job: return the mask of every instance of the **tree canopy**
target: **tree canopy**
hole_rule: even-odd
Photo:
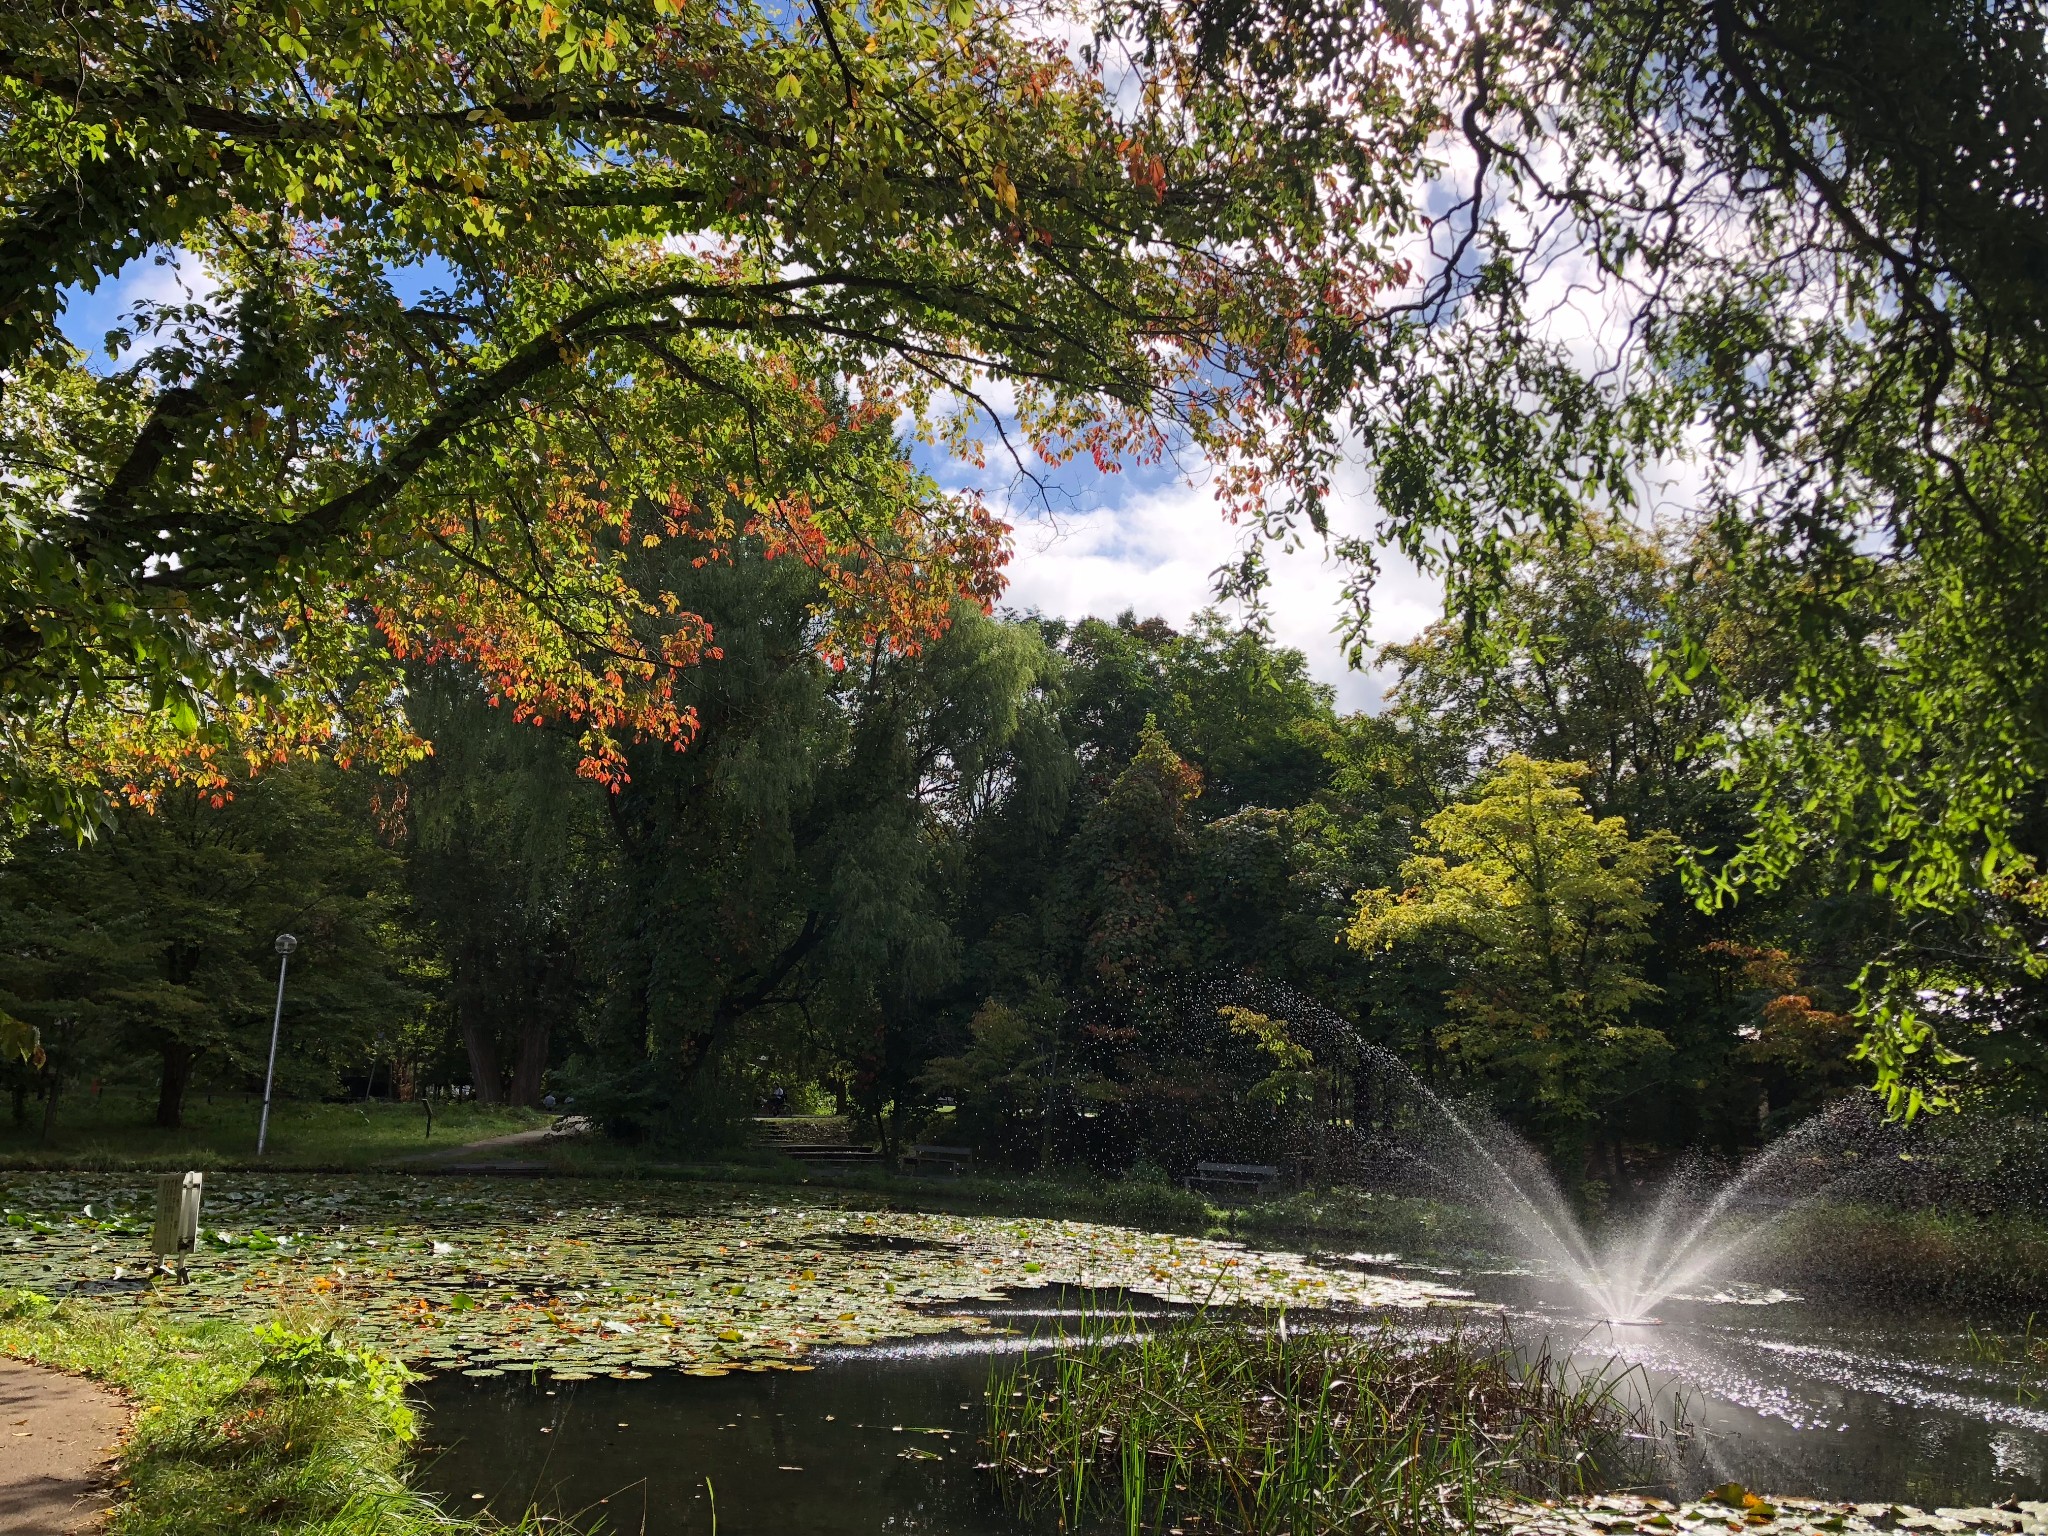
[[[1398,270],[1367,233],[1402,184],[1391,146],[1362,158],[1344,133],[1283,131],[1191,68],[1186,38],[1115,22],[1084,49],[1060,41],[1057,13],[953,3],[813,4],[791,12],[686,0],[233,4],[138,3],[0,20],[0,111],[7,213],[0,225],[0,580],[0,764],[14,817],[89,821],[101,790],[145,799],[164,775],[216,780],[234,753],[260,759],[314,748],[391,761],[418,750],[394,668],[416,658],[472,665],[519,714],[577,722],[587,772],[611,779],[632,739],[686,741],[693,726],[674,681],[718,644],[701,617],[634,586],[626,564],[647,540],[683,539],[708,558],[751,536],[814,566],[838,647],[919,643],[963,596],[986,603],[998,590],[1004,531],[975,497],[944,493],[909,466],[891,430],[899,416],[971,458],[986,389],[1043,459],[1150,460],[1182,442],[1216,459],[1245,505],[1318,503],[1335,400],[1369,348],[1348,322]],[[143,260],[185,261],[208,291],[189,304],[139,304],[99,365],[58,329],[66,298]]]
[[[0,791],[12,836],[140,834],[123,807],[234,814],[254,771],[316,753],[405,775],[384,797],[417,902],[475,1016],[472,1070],[528,1097],[562,1037],[486,998],[544,994],[578,1023],[589,1082],[693,1081],[751,1027],[795,1030],[875,1101],[908,1105],[939,1079],[1008,1086],[1042,1050],[1072,1081],[1035,1108],[1091,1102],[1112,1161],[1199,1101],[1216,1062],[1271,1053],[1187,990],[1225,972],[1301,987],[1435,1064],[1465,1049],[1440,1012],[1505,955],[1561,952],[1476,938],[1478,880],[1502,914],[1539,911],[1455,842],[1527,780],[1530,848],[1556,835],[1658,915],[1583,928],[1580,976],[1530,1003],[1661,1035],[1672,1097],[1754,1070],[1777,1105],[1810,1097],[1850,1007],[1895,1108],[2034,1092],[2048,888],[2048,496],[2048,71],[2039,5],[1531,1],[1472,8],[1327,0],[1092,0],[1088,4],[682,0],[135,1],[0,23]],[[1222,621],[998,621],[1009,529],[979,494],[942,485],[931,451],[1035,483],[1067,463],[1205,472],[1246,538],[1220,589],[1257,600],[1271,545],[1323,538],[1349,570],[1359,657],[1379,552],[1396,547],[1445,583],[1445,623],[1394,655],[1401,687],[1383,719],[1340,719],[1300,659]],[[100,349],[65,330],[67,308],[146,261],[177,267],[190,298],[139,302]],[[570,774],[597,785],[537,879],[522,810],[493,794]],[[1416,856],[1443,864],[1361,930],[1410,958],[1331,957],[1356,903]],[[0,1018],[9,1071],[38,1045],[19,1007]],[[1231,1002],[1293,1040],[1303,1021],[1261,1000]],[[684,965],[650,911],[706,937]],[[1357,485],[1363,521],[1333,521],[1336,487]],[[1584,1097],[1531,1067],[1555,1107]],[[480,710],[541,734],[511,745]],[[584,943],[601,910],[617,947]]]
[[[1483,783],[1474,799],[1450,805],[1421,824],[1418,853],[1402,865],[1403,890],[1365,890],[1346,938],[1362,952],[1432,945],[1447,954],[1454,979],[1446,1000],[1461,1022],[1441,1035],[1444,1047],[1481,1071],[1507,1071],[1531,1083],[1546,1119],[1568,1125],[1596,1120],[1601,1097],[1624,1092],[1643,1058],[1670,1051],[1657,1030],[1628,1022],[1632,1007],[1657,993],[1636,966],[1655,906],[1646,889],[1670,860],[1674,839],[1664,831],[1633,838],[1621,816],[1594,817],[1575,783],[1589,776],[1586,764],[1546,762],[1510,752]]]

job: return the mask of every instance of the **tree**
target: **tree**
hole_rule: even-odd
[[[1147,721],[1140,733],[1137,752],[1097,804],[1091,807],[1065,854],[1063,918],[1083,974],[1107,990],[1132,995],[1193,965],[1179,911],[1184,903],[1193,847],[1190,807],[1202,792],[1202,776],[1175,752],[1155,722]]]
[[[1726,756],[1711,746],[1731,725],[1731,697],[1783,677],[1790,644],[1734,601],[1710,542],[1596,519],[1568,538],[1529,538],[1515,546],[1488,624],[1477,630],[1442,622],[1413,642],[1381,653],[1400,667],[1391,714],[1417,740],[1432,739],[1456,758],[1455,787],[1511,754],[1590,765],[1581,789],[1594,816],[1621,814],[1632,828],[1672,832],[1700,862],[1738,846],[1753,830],[1754,785],[1728,781]],[[1829,897],[1824,872],[1816,868],[1773,892],[1751,891],[1740,904],[1700,910],[1674,869],[1649,889],[1660,908],[1636,963],[1659,992],[1635,1008],[1636,1019],[1664,1035],[1671,1052],[1602,1119],[1603,1136],[1648,1147],[1690,1143],[1742,1146],[1756,1133],[1759,1100],[1790,1107],[1843,1076],[1847,1065],[1765,1058],[1744,1044],[1767,1000],[1726,981],[1729,948],[1798,950],[1810,991],[1846,984],[1879,947],[1856,923],[1883,925],[1882,903],[1856,902],[1853,915]],[[1661,646],[1674,632],[1697,636],[1713,650],[1715,669],[1684,689],[1673,688],[1660,665]],[[1397,977],[1404,987],[1418,976],[1404,967]]]
[[[1362,893],[1348,939],[1366,953],[1429,949],[1448,955],[1456,978],[1445,999],[1458,1022],[1443,1032],[1443,1046],[1474,1070],[1530,1084],[1539,1122],[1561,1145],[1582,1141],[1605,1099],[1614,1095],[1642,1063],[1669,1049],[1661,1033],[1629,1022],[1632,1008],[1655,993],[1634,966],[1655,909],[1644,888],[1671,860],[1673,838],[1659,831],[1632,838],[1621,817],[1594,818],[1575,783],[1590,771],[1582,763],[1550,763],[1511,753],[1483,783],[1475,799],[1448,807],[1423,823],[1420,851],[1402,866],[1403,890],[1378,889]]]
[[[1776,656],[1767,638],[1730,607],[1718,571],[1682,538],[1641,532],[1620,521],[1593,518],[1564,538],[1527,538],[1512,548],[1487,624],[1478,631],[1441,621],[1412,642],[1387,646],[1379,658],[1399,668],[1390,700],[1395,718],[1461,752],[1470,772],[1515,751],[1537,759],[1588,763],[1584,792],[1597,811],[1626,815],[1634,825],[1665,827],[1698,847],[1732,843],[1748,830],[1740,795],[1722,788],[1719,763],[1702,748],[1729,725],[1727,699],[1714,680],[1731,675],[1748,684],[1766,675]],[[1679,632],[1712,646],[1716,674],[1682,690],[1671,688],[1659,668],[1660,644]]]
[[[1275,808],[1299,803],[1321,783],[1327,767],[1315,732],[1334,718],[1331,688],[1312,679],[1302,652],[1274,646],[1260,627],[1232,625],[1215,609],[1206,609],[1181,632],[1158,617],[1140,621],[1128,610],[1112,624],[1093,617],[1068,626],[1048,624],[1069,663],[1063,714],[1077,753],[1107,783],[1137,752],[1148,719],[1204,774],[1205,790],[1197,813],[1220,817],[1251,805]]]
[[[937,1057],[927,1064],[921,1084],[929,1091],[956,1099],[959,1130],[989,1160],[1014,1167],[1043,1166],[1054,1161],[1054,1133],[1074,1113],[1073,1052],[1068,1049],[1068,1073],[1061,1073],[1063,1003],[1053,990],[1040,986],[1017,1007],[991,998],[971,1016],[968,1045],[960,1054]]]
[[[0,764],[13,819],[91,820],[98,788],[143,799],[166,773],[213,780],[231,751],[401,758],[419,749],[392,684],[403,660],[463,661],[521,714],[576,723],[589,773],[614,776],[632,739],[687,740],[675,679],[716,646],[700,617],[634,589],[624,567],[647,538],[689,540],[710,556],[751,537],[811,563],[845,655],[880,633],[907,644],[997,591],[1003,531],[981,506],[911,472],[885,429],[905,412],[928,437],[978,459],[975,419],[991,379],[1011,387],[1022,441],[1047,459],[1151,460],[1183,443],[1213,456],[1241,507],[1318,506],[1336,444],[1327,409],[1372,348],[1355,322],[1402,269],[1373,234],[1407,199],[1400,148],[1420,131],[1383,90],[1329,108],[1386,117],[1382,142],[1276,124],[1190,69],[1190,34],[1098,11],[1092,42],[1069,49],[1035,10],[916,0],[761,9],[688,0],[524,0],[488,9],[442,0],[221,0],[177,9],[130,3],[0,19],[0,374]],[[98,286],[141,258],[190,264],[211,290],[203,301],[139,306],[103,370],[69,344],[55,322],[71,285]]]
[[[836,668],[819,652],[818,579],[805,565],[743,546],[734,559],[693,566],[673,551],[650,551],[649,560],[673,562],[662,579],[722,627],[722,656],[690,676],[684,694],[703,722],[702,740],[686,754],[646,744],[629,753],[630,779],[601,801],[606,832],[587,968],[602,981],[584,1036],[578,1101],[600,1106],[616,1125],[641,1132],[704,1133],[739,1100],[750,1042],[773,1042],[778,1055],[856,1074],[871,1113],[911,1097],[930,1051],[917,1044],[931,997],[958,969],[946,873],[977,821],[1051,795],[1042,761],[1049,730],[1040,689],[1049,661],[1035,630],[960,607],[944,634],[910,655],[879,642]]]
[[[1295,1009],[1308,994],[1323,1035],[1355,1054],[1354,1025],[1403,1045],[1412,1031],[1385,1018],[1370,966],[1337,942],[1353,911],[1355,891],[1393,877],[1417,820],[1439,804],[1441,771],[1404,729],[1360,716],[1339,720],[1301,655],[1206,612],[1180,630],[1159,619],[1040,623],[1058,648],[1057,713],[1074,782],[1055,817],[1008,812],[981,820],[963,846],[955,923],[966,953],[959,979],[946,992],[936,1054],[969,1074],[944,1078],[971,1125],[1000,1120],[974,1073],[1006,1078],[1017,1018],[1031,1018],[1036,1051],[1058,1067],[1059,1086],[1045,1085],[1055,1132],[1037,1137],[1011,1125],[990,1143],[1000,1155],[1026,1159],[1044,1142],[1061,1154],[1120,1169],[1141,1156],[1168,1168],[1255,1151],[1292,1158],[1299,1150],[1274,1103],[1244,1095],[1271,1072],[1270,1059],[1222,1025],[1218,1002],[1254,991],[1283,1000],[1247,1004],[1258,1011]]]
[[[1788,639],[1783,670],[1762,679],[1724,673],[1710,637],[1675,628],[1659,643],[1661,679],[1720,692],[1731,720],[1709,753],[1754,792],[1751,828],[1692,878],[1709,903],[1805,878],[1820,861],[1837,889],[1876,892],[1906,917],[1994,933],[2004,884],[2032,879],[2043,865],[2037,811],[2048,776],[2048,539],[2041,467],[2048,457],[2048,48],[2037,7],[1945,3],[1526,0],[1484,9],[1324,0],[1196,0],[1199,61],[1280,116],[1316,110],[1302,78],[1384,82],[1396,69],[1445,126],[1423,158],[1440,210],[1400,300],[1385,359],[1348,403],[1381,522],[1340,546],[1363,600],[1387,543],[1443,574],[1457,622],[1482,628],[1530,537],[1569,542],[1587,525],[1680,489],[1682,514],[1708,539],[1735,608]],[[1871,1052],[1905,1108],[1922,1101],[1891,1073],[1909,1043],[1994,1022],[1914,1013],[1919,988],[1901,951],[1868,993]],[[1174,0],[1132,0],[1170,26]],[[1284,540],[1300,528],[1270,518],[1259,533]],[[1241,567],[1247,588],[1264,572],[1255,548]]]
[[[419,1006],[404,978],[409,943],[391,855],[377,843],[358,786],[319,764],[257,777],[216,795],[180,790],[151,814],[127,813],[98,841],[81,849],[53,831],[25,840],[0,870],[6,973],[4,1006],[35,1023],[61,1049],[119,1063],[141,1059],[154,1067],[157,1124],[180,1125],[186,1091],[200,1071],[237,1085],[261,1077],[277,980],[273,936],[285,930],[299,935],[279,1070],[287,1089],[322,1090],[338,1065],[358,1063],[380,1022]]]
[[[441,668],[414,679],[412,714],[435,740],[435,753],[406,771],[403,782],[404,867],[413,906],[433,936],[445,982],[440,1009],[459,1035],[478,1100],[539,1107],[544,1077],[592,989],[586,975],[605,856],[602,792],[577,778],[574,738],[525,726],[490,705],[479,679]]]
[[[1414,52],[1463,164],[1441,189],[1448,206],[1403,310],[1406,344],[1354,402],[1390,540],[1447,572],[1458,612],[1483,618],[1519,539],[1573,532],[1589,512],[1638,503],[1660,455],[1695,458],[1689,511],[1711,530],[1750,600],[1798,629],[1799,665],[1782,688],[1750,698],[1756,728],[1734,738],[1743,751],[1780,765],[1782,825],[1763,825],[1736,877],[1769,878],[1800,828],[1826,828],[1865,876],[1896,858],[1915,899],[1952,900],[2017,855],[2007,843],[2026,790],[2047,768],[2038,659],[2039,439],[2048,426],[2042,294],[2048,282],[2048,94],[2037,14],[1910,0],[1880,8],[1826,0],[1760,8],[1697,0],[1674,5],[1541,0],[1491,10],[1333,5],[1324,0],[1206,0],[1198,7],[1205,62],[1270,96],[1304,73],[1384,79],[1390,27]],[[1572,318],[1552,276],[1563,249],[1580,255],[1612,323]],[[1678,647],[1681,678],[1709,659]],[[1370,544],[1349,549],[1370,580]]]

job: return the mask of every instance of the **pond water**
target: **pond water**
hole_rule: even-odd
[[[1941,1506],[2040,1498],[2048,1487],[2048,1400],[2036,1398],[2036,1373],[1986,1358],[1954,1314],[1823,1304],[1757,1286],[1716,1286],[1660,1303],[1658,1327],[1617,1325],[1585,1316],[1568,1289],[1528,1275],[1473,1275],[1463,1281],[1478,1297],[1498,1302],[1519,1340],[1546,1336],[1557,1353],[1569,1351],[1579,1368],[1627,1372],[1626,1390],[1668,1426],[1676,1411],[1689,1431],[1660,1460],[1664,1491],[1686,1497],[1731,1480],[1781,1495]]]
[[[815,1352],[811,1373],[740,1373],[713,1380],[658,1373],[642,1381],[441,1377],[423,1386],[433,1447],[423,1481],[453,1504],[511,1515],[532,1502],[552,1513],[603,1513],[613,1530],[682,1536],[716,1529],[725,1536],[894,1532],[1013,1536],[1039,1528],[1007,1510],[976,1466],[984,1384],[997,1359],[1061,1328],[1071,1333],[1134,1311],[1140,1323],[1170,1310],[1158,1302],[1068,1291],[1039,1291],[974,1308],[1014,1331]],[[1460,1286],[1485,1310],[1464,1313],[1464,1327],[1507,1326],[1522,1347],[1570,1354],[1580,1369],[1626,1371],[1625,1390],[1668,1425],[1677,1411],[1688,1431],[1663,1456],[1658,1491],[1684,1496],[1732,1479],[1781,1495],[1904,1501],[1926,1507],[2048,1496],[2048,1408],[2016,1367],[1984,1359],[1957,1318],[1820,1305],[1776,1292],[1729,1288],[1666,1301],[1659,1326],[1615,1327],[1584,1315],[1565,1288],[1528,1274],[1423,1272],[1353,1256],[1361,1266]],[[1456,1325],[1452,1308],[1346,1317],[1433,1332]]]
[[[1007,1513],[976,1463],[983,1416],[982,1391],[1002,1339],[978,1338],[817,1352],[813,1373],[768,1372],[701,1379],[663,1373],[641,1381],[598,1379],[561,1383],[443,1378],[428,1386],[429,1438],[440,1452],[422,1479],[452,1506],[486,1507],[509,1518],[532,1502],[552,1513],[604,1514],[613,1530],[663,1536],[712,1532],[725,1536],[865,1536],[877,1532],[928,1532],[943,1536],[1010,1536],[1033,1527]]]

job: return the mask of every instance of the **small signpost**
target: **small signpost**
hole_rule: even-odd
[[[151,1246],[162,1271],[175,1273],[181,1283],[187,1279],[185,1256],[195,1250],[199,1222],[203,1174],[197,1170],[163,1175],[158,1177],[155,1220]]]

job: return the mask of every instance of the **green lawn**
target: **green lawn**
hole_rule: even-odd
[[[97,1099],[82,1091],[60,1099],[54,1135],[44,1142],[38,1106],[32,1103],[27,1125],[15,1125],[0,1113],[0,1168],[145,1169],[268,1167],[283,1169],[350,1169],[457,1147],[466,1142],[548,1126],[553,1116],[543,1111],[459,1104],[436,1106],[431,1141],[426,1136],[426,1115],[420,1104],[274,1102],[266,1152],[260,1162],[254,1153],[261,1102],[238,1094],[191,1095],[182,1128],[167,1131],[152,1124],[154,1102],[126,1090],[109,1090]]]

